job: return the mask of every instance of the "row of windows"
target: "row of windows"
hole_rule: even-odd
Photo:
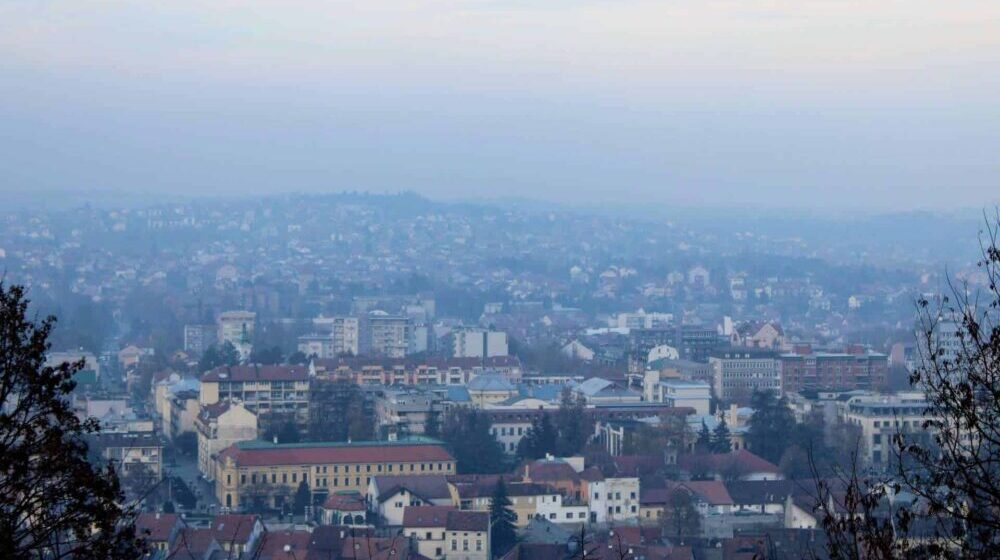
[[[612,493],[608,491],[606,500],[621,500],[621,493],[619,492]],[[630,492],[630,499],[636,499],[636,492]],[[596,492],[594,494],[594,499],[596,500],[600,499],[600,493]]]
[[[481,539],[476,539],[475,544],[475,551],[483,551],[483,544]],[[470,544],[468,539],[462,539],[462,551],[468,551],[470,550],[469,546]],[[458,539],[451,539],[451,551],[458,551]]]
[[[436,465],[436,470],[441,471],[447,470],[445,463],[419,463],[419,469],[421,472],[434,471]],[[329,466],[324,465],[315,467],[315,473],[320,474],[327,474]],[[372,464],[364,465],[364,472],[368,473],[373,472]],[[340,472],[340,465],[332,465],[332,471],[335,475]],[[377,464],[375,467],[375,472],[383,472],[383,464]],[[386,472],[393,472],[395,464],[388,464],[386,467]],[[409,472],[416,472],[416,468],[418,464],[409,464]],[[362,472],[362,465],[354,465],[354,472],[358,473]],[[343,472],[347,474],[351,470],[350,465],[343,465]],[[405,472],[405,464],[399,464],[398,472]]]

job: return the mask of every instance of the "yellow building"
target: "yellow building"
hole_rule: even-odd
[[[291,500],[302,480],[308,485],[316,501],[322,500],[331,492],[351,490],[365,493],[373,476],[455,474],[455,460],[439,441],[423,438],[414,438],[395,442],[277,444],[259,441],[239,442],[220,452],[217,457],[216,472],[216,495],[223,507],[234,509],[249,507],[251,501],[263,507],[280,507]]]

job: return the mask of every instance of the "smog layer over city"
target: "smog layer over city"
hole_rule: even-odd
[[[1000,3],[990,1],[652,0],[526,2],[521,0],[12,2],[0,3],[0,560],[859,560],[1000,558]]]

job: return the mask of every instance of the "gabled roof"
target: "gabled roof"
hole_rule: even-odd
[[[718,473],[730,468],[736,468],[745,473],[766,473],[781,474],[780,468],[772,463],[744,449],[740,449],[731,453],[715,454],[697,454],[683,455],[678,458],[678,465],[681,469],[689,471],[700,467],[706,468],[712,472]]]
[[[262,537],[259,544],[251,557],[258,560],[300,560],[306,557],[312,537],[308,531],[286,531],[267,531]]]
[[[377,498],[380,503],[405,490],[414,495],[428,501],[432,500],[449,499],[451,495],[447,479],[444,475],[409,475],[405,476],[377,476],[372,479],[379,492]]]
[[[403,519],[402,524],[404,528],[423,528],[446,527],[448,514],[456,510],[454,506],[409,506],[404,508]]]
[[[703,499],[710,505],[714,506],[719,505],[733,505],[733,499],[729,494],[725,485],[722,481],[714,480],[706,481],[686,481],[677,483],[671,488],[674,490],[679,487],[688,489]]]
[[[239,544],[247,544],[258,520],[258,516],[253,514],[223,514],[215,517],[212,522],[211,527],[217,540],[222,544],[232,543]]]
[[[332,492],[324,502],[322,507],[327,510],[346,511],[362,511],[366,510],[363,496],[359,493],[355,491]]]
[[[455,510],[447,513],[446,526],[446,530],[451,531],[485,532],[489,530],[490,526],[489,512],[483,511],[463,511]]]
[[[218,541],[214,538],[214,532],[209,528],[183,528],[175,540],[171,548],[170,558],[181,560],[202,560],[210,550],[220,548]]]
[[[168,541],[173,531],[176,526],[183,526],[183,522],[178,514],[167,513],[142,513],[137,516],[135,523],[136,536],[151,541]]]
[[[466,385],[468,391],[509,392],[515,392],[515,387],[505,377],[495,374],[484,374],[473,377]]]
[[[552,460],[541,459],[525,463],[523,470],[524,476],[534,482],[565,481],[579,482],[580,476],[569,463],[559,459]]]

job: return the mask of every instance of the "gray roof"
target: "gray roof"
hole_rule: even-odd
[[[515,387],[505,378],[499,375],[493,374],[478,375],[468,382],[467,387],[469,391],[514,391]]]

